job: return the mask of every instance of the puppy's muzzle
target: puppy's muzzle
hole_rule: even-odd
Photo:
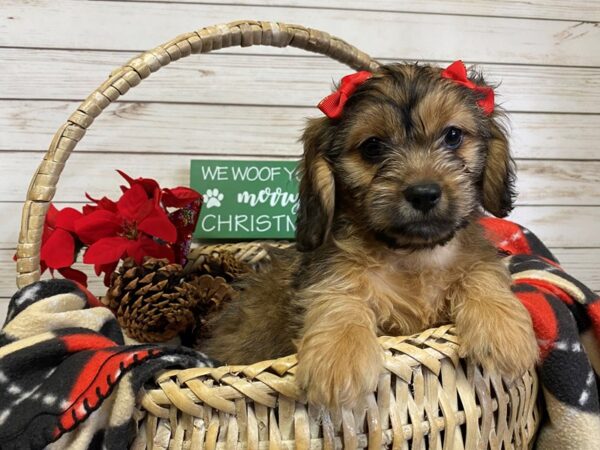
[[[424,213],[429,211],[434,208],[441,198],[442,193],[441,186],[437,183],[421,183],[419,184],[415,184],[408,187],[403,191],[404,196],[413,208]]]

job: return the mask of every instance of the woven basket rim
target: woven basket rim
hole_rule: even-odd
[[[108,106],[153,73],[172,62],[195,53],[205,53],[233,46],[249,47],[256,45],[279,47],[290,46],[324,55],[358,70],[373,70],[380,65],[368,55],[341,39],[322,31],[297,25],[277,22],[241,20],[228,23],[205,27],[179,36],[133,58],[112,72],[110,77],[89,95],[57,130],[47,151],[31,180],[23,208],[17,250],[17,287],[22,288],[40,279],[40,252],[44,221],[62,171],[70,155],[94,121]]]
[[[274,448],[313,448],[360,447],[379,448],[392,442],[405,443],[409,438],[417,449],[423,447],[425,436],[444,441],[444,448],[454,443],[455,438],[465,442],[464,448],[476,448],[489,442],[512,444],[507,439],[514,439],[525,446],[537,429],[540,416],[535,400],[538,384],[535,370],[530,370],[512,386],[507,386],[498,375],[488,373],[473,365],[463,368],[458,355],[458,341],[450,324],[411,336],[383,337],[379,340],[385,352],[385,370],[381,376],[378,391],[368,396],[366,410],[357,412],[342,411],[341,426],[335,429],[326,411],[319,422],[310,418],[310,405],[305,405],[294,379],[296,363],[295,355],[245,366],[227,366],[166,371],[155,375],[156,387],[140,391],[137,401],[146,431],[138,432],[136,439],[153,438],[173,430],[168,446],[182,445],[186,433],[193,449],[206,441],[206,448],[236,448],[239,436],[244,435],[247,448],[266,448],[265,441]],[[375,70],[380,64],[369,56],[346,42],[323,31],[285,23],[243,20],[204,28],[180,36],[133,58],[117,70],[83,101],[58,130],[31,181],[23,209],[17,252],[17,286],[23,287],[39,280],[41,239],[44,221],[62,171],[70,155],[96,118],[112,103],[153,73],[172,62],[195,53],[204,53],[232,46],[264,45],[278,47],[291,46],[328,56],[357,70]],[[248,261],[257,261],[268,256],[264,246],[253,243],[223,244],[239,251],[238,257]],[[438,392],[435,399],[427,397],[426,392]],[[461,436],[463,423],[467,428],[466,436]],[[211,249],[198,250],[198,257]]]

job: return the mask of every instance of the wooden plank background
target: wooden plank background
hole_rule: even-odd
[[[520,197],[512,218],[533,229],[552,249],[566,269],[600,292],[600,73],[600,0],[495,0],[431,0],[416,2],[409,0],[185,0],[98,1],[90,0],[1,0],[0,13],[0,218],[0,322],[14,288],[14,264],[11,259],[17,237],[21,206],[30,177],[55,132],[82,99],[106,78],[109,72],[137,54],[179,34],[205,26],[243,18],[284,21],[319,28],[343,38],[384,61],[418,60],[443,65],[458,58],[479,66],[490,82],[496,83],[499,100],[510,114],[513,151],[518,161]],[[229,49],[207,55],[195,55],[170,65],[134,89],[97,119],[65,168],[56,197],[58,204],[81,206],[84,190],[94,195],[116,195],[119,178],[113,170],[120,167],[135,176],[156,176],[164,186],[188,183],[190,158],[221,156],[231,158],[297,158],[301,150],[297,140],[306,118],[318,114],[313,106],[348,69],[325,58],[294,49]],[[100,294],[103,287],[96,281],[92,286]]]

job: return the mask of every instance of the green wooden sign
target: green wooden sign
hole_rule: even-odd
[[[238,160],[192,160],[191,165],[191,187],[204,195],[204,202],[194,237],[202,239],[290,239],[294,237],[296,214],[298,206],[298,198],[297,163],[292,161]]]

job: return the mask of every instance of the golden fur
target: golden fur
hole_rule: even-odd
[[[411,334],[439,324],[454,322],[462,342],[462,355],[510,378],[520,375],[537,360],[537,347],[529,314],[510,290],[510,276],[476,221],[484,209],[500,217],[511,209],[513,198],[513,165],[498,111],[486,117],[477,106],[475,92],[441,78],[439,68],[415,65],[384,65],[351,96],[340,119],[312,119],[305,130],[297,234],[297,250],[274,251],[272,268],[249,277],[240,284],[241,295],[211,325],[211,336],[202,349],[210,356],[228,364],[245,364],[298,352],[297,380],[312,402],[333,408],[356,405],[369,392],[376,388],[384,357],[376,336]],[[435,183],[442,191],[432,209],[422,210],[408,200],[408,188],[425,183]],[[456,148],[448,136],[450,128],[459,129],[462,139]],[[479,74],[470,75],[476,83],[484,84]]]

